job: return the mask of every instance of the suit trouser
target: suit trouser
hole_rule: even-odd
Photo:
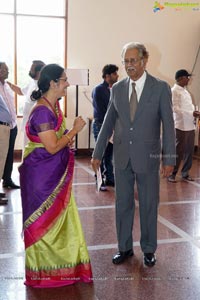
[[[176,176],[182,160],[183,160],[183,166],[181,170],[182,177],[186,177],[188,174],[188,173],[192,166],[194,148],[195,130],[188,131],[184,131],[177,129],[176,130],[176,156],[177,154],[176,161],[176,165],[172,173],[175,177]]]
[[[4,170],[3,176],[2,177],[4,181],[9,182],[11,180],[11,176],[13,168],[14,154],[14,147],[17,134],[17,126],[11,129],[10,130],[9,148],[8,151],[5,165]]]
[[[155,253],[157,246],[157,221],[159,198],[159,171],[144,173],[135,173],[132,168],[130,160],[125,170],[115,168],[116,192],[116,223],[118,243],[119,251],[127,251],[133,248],[133,238],[132,233],[134,218],[135,209],[134,190],[135,181],[136,182],[138,191],[140,220],[141,237],[140,242],[141,248],[144,253]]]
[[[6,159],[8,151],[9,144],[10,128],[9,126],[1,125],[0,126],[0,181],[1,181],[4,170]]]

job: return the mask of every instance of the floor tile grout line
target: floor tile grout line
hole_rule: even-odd
[[[96,183],[94,182],[85,182],[81,183],[73,183],[72,186],[77,186],[90,185],[96,185]]]
[[[86,210],[93,210],[106,209],[115,208],[115,205],[106,205],[104,206],[99,206],[83,207],[79,207],[78,209],[79,211]],[[15,212],[8,212],[0,213],[0,216],[7,215],[22,214],[22,211],[17,211]]]
[[[86,207],[79,207],[78,209],[79,211],[86,210],[91,210],[106,209],[115,208],[115,205],[107,205],[105,206],[100,206]]]
[[[101,244],[103,245],[99,245],[87,246],[87,247],[89,251],[96,251],[113,249],[117,249],[117,244]],[[158,244],[161,245],[171,244],[175,243],[179,243],[188,242],[188,239],[186,239],[182,237],[180,239],[180,237],[178,238],[166,239],[158,240]],[[23,257],[25,254],[24,250],[19,252],[7,253],[0,253],[0,259],[3,259],[17,257]],[[133,247],[140,247],[140,243],[139,241],[135,241],[133,244]]]
[[[179,182],[187,183],[191,184],[197,187],[200,187],[200,183],[198,183],[194,181],[186,181],[182,180]],[[177,176],[179,178],[183,178],[181,176]],[[197,179],[199,178],[194,178]]]
[[[170,205],[175,205],[190,204],[200,204],[200,200],[190,200],[192,201],[188,200],[183,201],[185,200],[181,201],[173,201],[169,202],[171,201],[164,202],[160,202],[159,205],[159,206]]]
[[[194,238],[178,227],[160,215],[158,215],[158,221],[165,226],[170,229],[177,234],[188,241],[189,242],[194,245],[198,248],[200,249],[200,245],[199,241],[195,240]]]
[[[92,168],[86,167],[81,163],[76,161],[76,166],[80,167],[88,173],[93,176],[94,176],[94,170],[93,172]]]
[[[160,202],[159,206],[172,205],[176,205],[193,204],[200,204],[200,201],[198,200],[185,200],[187,201],[183,201],[165,202]],[[92,206],[78,207],[79,212],[80,211],[87,210],[95,210],[106,209],[115,208],[115,205],[106,205],[102,206]],[[13,211],[11,212],[0,212],[0,216],[9,215],[21,214],[23,212],[21,211],[17,211],[13,212]]]
[[[88,250],[91,251],[101,250],[116,249],[118,248],[118,245],[116,244],[107,244],[103,245],[98,245],[88,246]],[[176,243],[188,242],[189,241],[184,238],[181,237],[169,239],[158,240],[158,244],[160,245]],[[135,241],[134,243],[133,241],[133,247],[140,247],[140,243],[139,241]]]
[[[188,181],[190,182],[186,182],[200,188],[200,184],[196,182],[192,181]]]

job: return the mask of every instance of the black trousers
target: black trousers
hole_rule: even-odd
[[[3,176],[2,177],[5,182],[9,182],[11,180],[11,176],[13,168],[14,156],[14,150],[15,142],[18,130],[17,127],[17,126],[10,130],[9,148],[8,151],[5,165],[4,170]]]

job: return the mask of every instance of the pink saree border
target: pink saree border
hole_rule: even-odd
[[[72,152],[69,152],[69,160],[68,165],[66,169],[66,176],[64,181],[59,192],[56,196],[53,203],[49,209],[44,212],[41,216],[30,225],[26,228],[24,230],[24,238],[25,248],[27,248],[41,239],[46,233],[55,223],[58,218],[62,212],[67,206],[70,200],[71,191],[72,187],[72,182],[74,166],[74,157]]]
[[[87,283],[92,283],[93,281],[91,268],[91,264],[89,263],[82,263],[74,267],[61,269],[57,270],[50,270],[32,271],[28,269],[26,269],[26,278],[25,285],[30,286],[37,288],[44,288],[59,287],[73,284],[81,281]]]

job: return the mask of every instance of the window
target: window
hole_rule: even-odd
[[[8,80],[15,83],[21,87],[25,87],[30,80],[28,73],[33,60],[43,60],[46,64],[51,63],[57,63],[66,68],[66,38],[67,28],[66,30],[67,18],[66,14],[67,8],[67,0],[56,0],[52,1],[46,0],[3,0],[0,6],[0,29],[6,28],[6,30],[1,30],[1,46],[2,44],[0,60],[5,61],[9,68],[9,76]],[[21,96],[16,96],[17,112],[18,116],[22,115],[24,98]],[[65,106],[63,108],[66,113]]]

